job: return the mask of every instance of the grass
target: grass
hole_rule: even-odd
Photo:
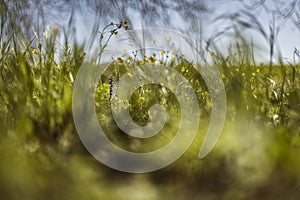
[[[113,87],[121,76],[130,70],[146,63],[158,62],[162,65],[170,66],[188,79],[197,95],[201,113],[201,122],[197,138],[185,154],[173,164],[161,170],[146,174],[135,175],[122,173],[109,169],[93,159],[80,142],[75,129],[72,114],[72,88],[78,71],[85,58],[84,46],[67,44],[57,45],[57,36],[53,31],[47,39],[39,35],[29,42],[17,34],[2,36],[0,50],[0,120],[1,135],[0,146],[0,195],[2,199],[121,199],[130,192],[131,199],[218,199],[292,199],[299,196],[300,161],[299,157],[300,143],[300,130],[299,126],[300,114],[300,64],[296,62],[292,63],[272,63],[272,72],[269,63],[256,64],[251,44],[239,41],[229,48],[229,56],[224,56],[216,49],[206,53],[220,70],[225,85],[227,97],[227,117],[222,135],[214,150],[205,159],[199,160],[197,155],[209,122],[211,105],[209,93],[202,77],[186,59],[175,57],[161,62],[151,55],[147,55],[142,59],[128,55],[113,61],[99,81],[95,94],[97,115],[99,122],[108,133],[108,137],[118,145],[128,150],[138,152],[151,151],[163,146],[171,140],[178,127],[178,121],[181,115],[179,105],[174,94],[162,85],[144,85],[134,92],[129,102],[125,102],[129,107],[132,118],[139,126],[149,123],[149,107],[155,103],[159,103],[164,106],[171,117],[160,134],[145,140],[132,138],[125,134],[116,126],[111,113],[110,102],[118,99],[118,92]],[[109,24],[113,28],[107,32],[108,36],[100,48],[101,53],[109,43],[109,38],[114,37],[119,29],[118,24]],[[102,30],[100,39],[105,40]],[[99,62],[97,57],[92,61]]]

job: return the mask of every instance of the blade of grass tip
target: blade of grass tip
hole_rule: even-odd
[[[269,29],[270,33],[269,40],[270,49],[269,56],[270,61],[269,62],[269,75],[273,74],[272,73],[273,60],[274,46],[274,42],[275,38],[274,31],[275,26],[274,15],[273,16],[273,24],[269,24]]]

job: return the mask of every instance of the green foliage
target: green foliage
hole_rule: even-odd
[[[65,121],[69,121],[71,116],[71,107],[72,85],[77,72],[84,58],[84,53],[80,47],[75,46],[72,51],[66,46],[62,51],[59,62],[54,60],[56,56],[54,42],[56,38],[49,38],[44,45],[40,43],[36,49],[30,44],[23,43],[23,41],[13,36],[1,45],[2,56],[1,57],[1,80],[0,84],[1,90],[1,121],[5,122],[9,129],[15,127],[18,120],[24,117],[28,118],[34,126],[32,133],[39,137],[48,137],[48,139],[61,133],[65,127]],[[40,42],[40,37],[36,39]]]
[[[196,93],[201,111],[201,123],[199,127],[199,135],[183,157],[170,166],[158,172],[140,176],[119,174],[108,170],[91,159],[78,140],[72,117],[72,86],[77,73],[85,57],[84,47],[67,43],[62,46],[57,45],[57,30],[53,29],[48,38],[35,37],[30,43],[15,34],[1,39],[0,73],[0,127],[1,131],[0,150],[0,175],[1,197],[5,199],[42,199],[47,198],[76,199],[89,198],[118,199],[122,197],[123,192],[128,190],[128,183],[142,189],[131,198],[136,199],[145,192],[152,193],[151,199],[174,198],[186,199],[186,196],[176,195],[177,188],[183,188],[187,193],[192,192],[208,198],[215,199],[221,194],[230,199],[237,196],[242,199],[249,195],[254,198],[260,198],[260,190],[265,190],[270,193],[283,192],[290,189],[288,184],[296,185],[300,177],[299,168],[300,131],[299,127],[300,113],[300,73],[300,64],[296,63],[273,65],[271,75],[269,69],[269,64],[256,64],[251,46],[243,41],[237,42],[228,49],[229,56],[224,56],[218,51],[210,52],[211,59],[220,71],[226,88],[228,113],[224,131],[216,147],[210,156],[202,161],[196,157],[202,143],[210,118],[211,103],[209,93],[202,77],[187,59],[180,57],[168,57],[168,60],[160,60],[153,55],[146,55],[141,59],[128,56],[119,58],[109,66],[99,81],[95,91],[96,109],[99,122],[111,140],[120,147],[135,152],[146,152],[153,151],[169,143],[178,129],[181,115],[180,107],[175,95],[168,88],[158,84],[143,85],[135,91],[128,102],[121,102],[119,109],[129,106],[131,117],[138,124],[143,126],[150,122],[149,108],[154,104],[162,104],[170,117],[161,133],[149,139],[138,139],[130,137],[119,129],[113,120],[111,106],[111,101],[118,101],[118,86],[112,90],[113,85],[117,85],[120,77],[132,69],[147,63],[168,66],[173,68],[188,80]],[[117,24],[112,23],[108,38],[101,47],[100,56],[108,42],[110,37],[114,36],[119,28]],[[277,192],[273,182],[284,185]],[[99,57],[92,60],[99,62]],[[204,186],[199,190],[199,184]],[[231,186],[238,184],[238,188]],[[167,194],[163,189],[171,192]],[[291,198],[296,194],[290,194]]]

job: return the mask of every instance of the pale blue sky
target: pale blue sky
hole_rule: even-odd
[[[223,22],[221,23],[214,23],[213,19],[222,13],[227,13],[238,12],[242,8],[239,3],[232,1],[212,0],[208,0],[204,2],[206,2],[209,9],[210,9],[214,12],[205,14],[206,18],[203,20],[204,34],[204,39],[208,39],[210,36],[216,32],[221,31],[224,27],[230,25]],[[283,58],[287,61],[292,61],[293,52],[295,47],[300,49],[300,33],[293,24],[289,21],[282,28],[278,36],[278,42]],[[263,38],[263,37],[257,34],[253,31],[244,31],[244,36],[245,34],[247,39],[251,37],[257,46],[261,50],[257,50],[257,61],[259,62],[268,60],[268,46],[267,42]],[[77,36],[79,41],[82,41],[89,36],[89,32],[92,28],[93,24],[91,16],[87,15],[83,18],[80,18],[77,22]],[[268,27],[272,19],[271,15],[266,13],[267,12],[262,12],[261,15],[257,15],[257,17],[264,26],[267,32],[269,31]],[[135,14],[132,17],[133,27],[136,28],[140,27],[139,15]],[[225,48],[228,42],[233,40],[225,37],[217,44],[221,45],[222,44]],[[184,25],[184,21],[174,16],[173,19],[178,23]]]
[[[290,19],[280,30],[278,37],[278,45],[282,54],[284,61],[292,61],[294,48],[300,48],[300,33]],[[244,33],[246,36],[246,38],[253,38],[254,41],[258,48],[257,54],[257,61],[264,61],[268,60],[268,43],[264,40],[262,36],[258,34],[253,31],[245,30]],[[211,19],[217,16],[217,14],[226,13],[237,12],[243,8],[239,3],[232,1],[216,1],[219,2],[217,7],[214,0],[210,0],[208,5],[216,9],[215,13],[210,16]],[[272,15],[262,11],[260,15],[256,15],[257,18],[264,27],[267,33],[269,32],[269,26],[273,20]],[[213,23],[208,25],[209,29],[206,34],[211,34],[211,32],[219,31],[223,28],[218,24]],[[269,5],[270,1],[266,0],[267,4]],[[227,44],[225,38],[223,43]],[[279,21],[275,21],[278,26]],[[228,25],[222,24],[223,27]],[[287,3],[291,0],[286,0]]]

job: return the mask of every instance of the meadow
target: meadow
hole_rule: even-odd
[[[120,77],[131,69],[142,65],[155,63],[173,68],[189,80],[197,96],[201,114],[201,120],[197,137],[187,152],[175,162],[164,169],[144,174],[129,174],[113,170],[100,163],[89,154],[81,142],[75,128],[72,112],[72,90],[77,73],[86,57],[84,46],[74,43],[57,44],[57,29],[51,29],[48,37],[37,35],[28,41],[23,34],[1,35],[0,78],[0,127],[1,131],[0,150],[0,199],[159,199],[297,199],[300,194],[300,126],[300,74],[299,49],[294,51],[294,63],[256,63],[252,44],[236,39],[228,49],[228,55],[224,55],[216,48],[205,52],[205,56],[211,60],[210,64],[218,67],[225,86],[227,99],[227,112],[225,124],[220,139],[211,153],[203,159],[198,159],[198,152],[208,127],[211,113],[211,100],[205,81],[189,61],[184,58],[170,55],[166,52],[157,52],[164,60],[152,55],[137,56],[132,52],[113,61],[99,80],[95,94],[97,116],[100,123],[112,141],[124,149],[135,152],[153,151],[169,142],[176,132],[181,114],[176,96],[162,85],[145,85],[136,90],[128,103],[132,119],[139,125],[146,125],[150,118],[149,107],[155,103],[163,105],[170,116],[161,134],[147,140],[133,139],[120,130],[114,122],[111,111],[110,102],[118,99],[118,92],[112,86],[117,83]],[[106,34],[101,44],[100,50],[104,50],[111,37],[117,37],[119,29],[126,29],[128,21],[124,20],[120,23],[112,23],[99,34]],[[97,63],[98,56],[90,61]]]

